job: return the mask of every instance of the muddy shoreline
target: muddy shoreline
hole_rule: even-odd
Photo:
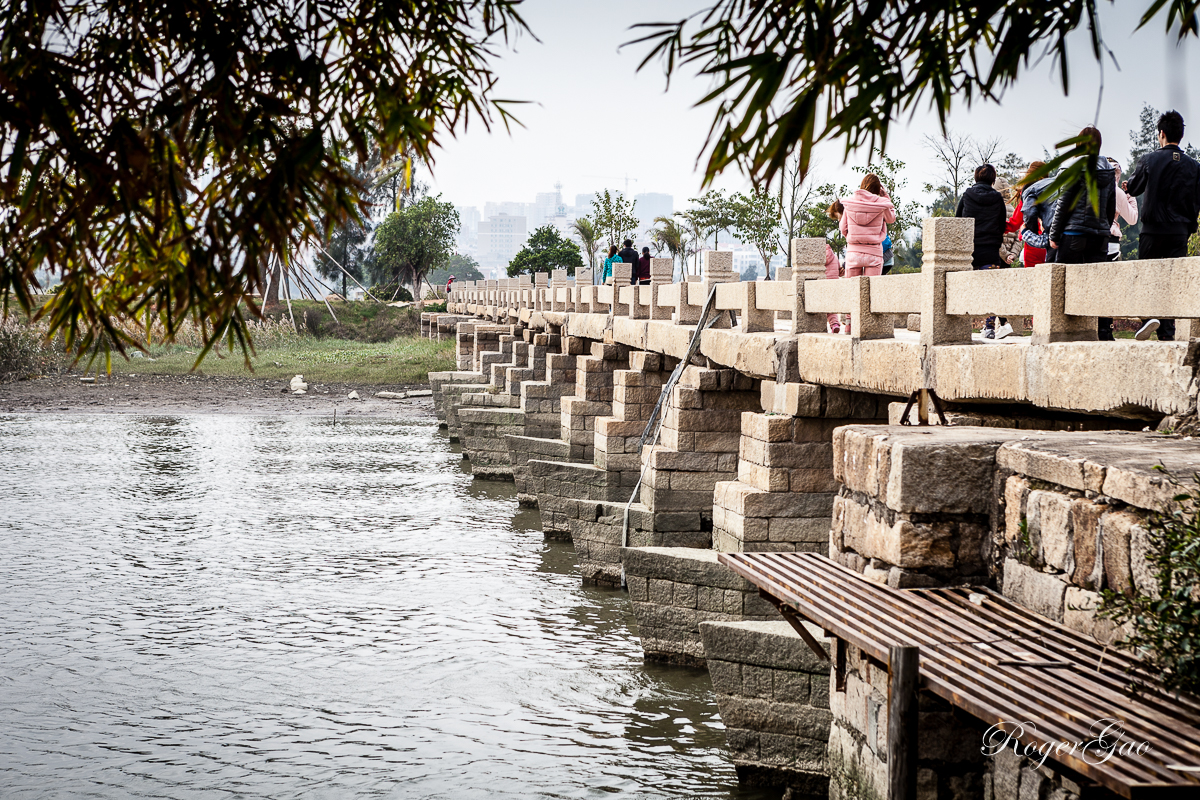
[[[374,397],[377,391],[399,392],[421,386],[326,384],[310,383],[306,395],[291,394],[286,380],[188,375],[115,374],[110,376],[100,375],[93,383],[84,382],[82,373],[76,372],[0,384],[0,413],[119,414],[149,414],[158,415],[203,414],[270,415],[292,414],[358,417],[394,417],[424,420],[436,419],[430,397],[421,397],[402,400],[387,400]],[[348,399],[350,391],[356,391],[362,400]]]

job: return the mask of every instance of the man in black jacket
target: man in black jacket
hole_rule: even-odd
[[[1007,264],[1000,254],[1007,221],[1007,213],[1003,197],[993,186],[996,180],[996,171],[993,165],[985,164],[976,169],[974,174],[975,184],[964,191],[957,206],[955,217],[974,219],[974,238],[972,265],[974,270],[1001,268]],[[982,335],[989,339],[1003,339],[1014,331],[1005,318],[1001,317],[999,327],[995,327],[995,317],[989,316],[985,321]]]
[[[621,258],[622,262],[632,265],[630,280],[632,284],[638,284],[638,266],[639,254],[633,247],[633,242],[630,238],[623,241],[623,248],[618,254]]]
[[[1140,218],[1142,223],[1138,254],[1139,259],[1175,258],[1186,256],[1188,236],[1197,231],[1197,219],[1200,214],[1200,166],[1180,149],[1179,144],[1183,137],[1185,121],[1177,111],[1168,111],[1159,118],[1157,127],[1160,149],[1140,157],[1132,175],[1122,186],[1130,196],[1144,195],[1141,202]],[[1173,341],[1175,332],[1175,320],[1150,320],[1145,322],[1135,336],[1142,341],[1157,330],[1159,341]]]
[[[1090,168],[1098,188],[1100,215],[1095,214],[1085,181],[1081,178],[1064,191],[1057,205],[1050,231],[1050,244],[1057,252],[1057,262],[1071,264],[1107,262],[1110,229],[1116,214],[1115,171],[1107,159],[1099,156]],[[1095,128],[1090,126],[1080,131],[1080,136],[1091,136],[1098,150],[1102,144],[1101,133]]]

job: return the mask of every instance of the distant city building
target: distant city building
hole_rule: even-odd
[[[595,198],[595,193],[588,193],[584,194],[577,194],[575,198],[575,203],[574,210],[576,218],[587,216],[591,214]]]
[[[481,266],[490,268],[494,271],[508,263],[522,247],[527,237],[526,217],[522,215],[510,215],[503,212],[480,222],[478,232],[478,261]],[[488,207],[495,205],[506,205],[488,203]]]
[[[481,216],[477,207],[456,207],[460,217],[460,227],[458,237],[459,252],[474,250],[477,246]]]
[[[649,226],[656,217],[671,217],[674,212],[672,195],[660,193],[647,192],[634,195],[635,213],[643,226]]]
[[[528,218],[531,204],[516,202],[506,201],[504,202],[487,202],[484,207],[483,218],[486,220],[504,214],[516,217],[524,217]]]

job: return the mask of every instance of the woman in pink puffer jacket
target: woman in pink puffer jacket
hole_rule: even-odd
[[[881,274],[883,263],[882,243],[888,234],[887,224],[896,222],[896,210],[878,177],[871,172],[864,177],[860,188],[850,197],[843,200],[844,213],[840,221],[840,231],[847,239],[845,277]]]

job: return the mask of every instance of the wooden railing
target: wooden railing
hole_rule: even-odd
[[[629,285],[631,264],[616,264],[611,284],[593,285],[592,270],[582,269],[571,279],[566,270],[508,279],[457,283],[450,293],[448,310],[505,320],[530,317],[536,313],[591,313],[695,326],[711,287],[716,286],[715,314],[733,311],[742,332],[823,333],[828,313],[850,313],[854,320],[851,336],[856,339],[894,338],[896,315],[920,314],[920,342],[931,346],[971,342],[971,319],[990,314],[1033,317],[1032,344],[1095,340],[1098,316],[1200,320],[1200,257],[1075,265],[1047,264],[1028,269],[972,271],[973,219],[931,218],[924,222],[922,271],[918,273],[824,280],[825,239],[796,239],[792,241],[791,266],[783,280],[742,282],[732,268],[731,252],[704,252],[702,277],[690,276],[684,282],[672,282],[673,260],[652,258],[650,285]],[[1176,335],[1185,340],[1196,327],[1185,325]]]

